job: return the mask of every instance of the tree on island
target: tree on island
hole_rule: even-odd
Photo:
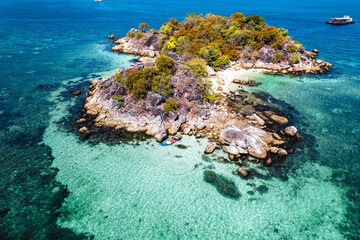
[[[139,29],[143,31],[144,33],[147,27],[148,28],[149,27],[147,23],[143,22],[139,24]]]

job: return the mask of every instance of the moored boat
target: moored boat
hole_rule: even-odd
[[[333,18],[330,20],[325,22],[328,24],[337,25],[341,25],[352,24],[356,22],[351,18],[349,17],[351,16],[343,16],[345,17]]]
[[[170,145],[176,142],[176,140],[169,140],[164,142],[163,142],[159,145],[163,146]]]

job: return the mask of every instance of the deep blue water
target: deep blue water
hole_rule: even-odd
[[[294,155],[292,162],[314,162],[332,169],[332,177],[328,181],[345,190],[344,199],[347,205],[346,221],[336,227],[344,238],[359,239],[360,219],[360,180],[360,83],[360,2],[355,0],[339,1],[228,1],[136,1],[105,0],[98,2],[87,0],[68,1],[50,0],[2,0],[0,4],[0,126],[0,187],[1,191],[0,208],[0,239],[59,239],[82,238],[84,233],[65,229],[56,224],[59,215],[58,211],[69,193],[67,187],[55,179],[58,170],[52,167],[52,149],[43,142],[43,134],[49,123],[49,112],[58,107],[48,96],[65,84],[69,89],[61,95],[64,100],[71,99],[70,89],[79,89],[86,91],[89,81],[130,63],[131,57],[110,52],[112,44],[105,38],[112,33],[121,38],[131,27],[137,27],[140,22],[145,22],[157,30],[162,23],[173,17],[182,20],[187,13],[210,13],[227,16],[239,11],[247,15],[259,15],[265,18],[265,22],[271,25],[288,29],[291,36],[300,42],[309,50],[315,48],[320,51],[319,58],[331,63],[335,66],[329,74],[320,76],[262,78],[263,83],[259,89],[288,104],[295,105],[297,124],[302,132],[314,136],[306,144],[312,148],[302,154]],[[358,23],[345,26],[332,26],[323,24],[329,17],[349,15]],[[48,89],[39,89],[39,84],[49,85]]]

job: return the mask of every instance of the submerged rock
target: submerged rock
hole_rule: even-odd
[[[264,194],[264,193],[268,192],[269,188],[268,187],[264,185],[261,185],[256,188],[256,189],[260,194]]]
[[[78,130],[80,134],[81,133],[90,133],[90,130],[86,127],[85,126],[83,127]]]
[[[209,183],[216,187],[217,191],[224,196],[227,197],[234,199],[238,199],[241,196],[239,192],[237,187],[234,182],[226,178],[221,175],[217,174],[214,172],[209,170],[205,170],[204,173],[204,180]]]
[[[77,125],[78,124],[86,122],[86,119],[84,118],[82,118],[76,121]]]
[[[265,166],[268,167],[272,165],[272,159],[270,158],[268,158],[264,163]]]
[[[238,175],[243,176],[241,177],[247,178],[249,174],[249,173],[246,169],[242,168],[238,168],[237,171]]]
[[[75,90],[77,91],[73,91],[70,93],[74,95],[77,96],[81,95],[81,91],[79,90]]]
[[[180,149],[185,149],[188,147],[186,146],[181,144],[177,144],[176,147]]]

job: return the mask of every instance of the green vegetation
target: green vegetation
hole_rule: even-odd
[[[159,75],[153,78],[152,91],[152,92],[157,93],[165,97],[169,96],[171,93],[171,86],[170,84],[171,80],[171,76],[170,76],[163,74],[161,75]]]
[[[178,103],[176,99],[170,99],[166,101],[164,108],[164,113],[167,114],[170,112],[174,112],[178,106]]]
[[[119,73],[115,73],[114,78],[116,80],[120,80],[120,79],[122,75]]]
[[[169,75],[173,70],[175,65],[174,60],[169,57],[165,56],[158,56],[155,61],[157,66],[155,67],[149,67],[139,70],[132,70],[126,73],[125,77],[123,81],[124,85],[126,85],[130,92],[135,98],[140,99],[146,97],[147,93],[150,91],[156,92],[164,96],[169,96],[171,93],[171,85],[170,87],[171,76]],[[119,79],[123,79],[120,76]]]
[[[142,33],[135,33],[134,39],[140,40],[141,39],[145,37],[146,36]]]
[[[135,33],[133,32],[129,32],[127,35],[127,37],[134,38],[135,37]]]
[[[152,28],[147,31],[153,34],[153,35],[157,35],[159,32],[156,30]]]
[[[208,103],[212,104],[219,100],[219,98],[218,94],[214,93],[208,94],[210,93],[205,92],[207,93],[204,93],[204,100],[210,102]]]
[[[112,98],[115,100],[115,105],[122,107],[124,104],[124,102],[122,98],[122,95],[116,95]]]
[[[158,70],[163,73],[169,73],[173,71],[175,64],[173,59],[167,56],[158,56],[155,61],[157,66]]]
[[[301,53],[297,52],[293,54],[292,55],[289,59],[289,60],[292,64],[296,64],[296,63],[300,62],[301,58],[300,54]]]
[[[149,25],[147,23],[143,22],[139,24],[139,28],[140,30],[145,31],[146,29],[147,27],[148,29]]]
[[[258,16],[250,16],[246,17],[240,13],[235,13],[228,18],[209,14],[205,15],[188,14],[184,21],[180,23],[174,19],[170,20],[161,27],[160,32],[163,38],[161,50],[163,53],[174,52],[180,55],[187,54],[206,60],[208,64],[217,70],[221,67],[226,67],[230,62],[238,59],[241,50],[248,48],[255,52],[265,45],[269,45],[275,49],[282,49],[287,35],[287,30],[270,27],[266,27],[264,19]]]
[[[280,62],[283,60],[283,57],[281,53],[276,53],[273,57],[273,62],[279,63]]]
[[[291,44],[286,47],[286,48],[288,52],[293,53],[297,50],[297,47],[293,44]]]
[[[203,94],[204,100],[210,102],[208,103],[212,104],[218,100],[219,98],[219,96],[215,93],[213,92],[212,88],[212,84],[206,77],[204,80],[203,78],[199,85],[199,89]]]
[[[206,70],[207,67],[206,62],[204,59],[200,58],[195,58],[188,62],[186,62],[186,65],[193,74],[196,79],[200,80],[208,76],[208,74]]]

